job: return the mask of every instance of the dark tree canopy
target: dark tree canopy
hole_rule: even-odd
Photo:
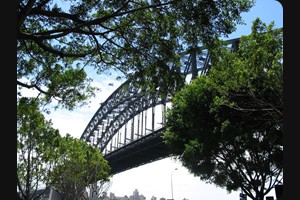
[[[273,30],[274,22],[267,26],[258,19],[253,22],[252,33],[248,36],[241,36],[238,52],[230,52],[224,42],[218,40],[212,47],[212,68],[208,75],[201,75],[187,85],[172,98],[172,106],[168,112],[166,126],[167,130],[163,137],[165,141],[171,148],[174,156],[181,160],[184,166],[201,179],[227,189],[229,192],[240,189],[252,199],[263,199],[275,185],[282,181],[283,171],[282,159],[283,149],[283,135],[282,131],[283,121],[283,36],[281,29]]]
[[[96,88],[90,86],[91,80],[87,75],[87,70],[95,70],[99,73],[115,70],[121,73],[123,77],[128,78],[135,74],[140,77],[140,83],[156,89],[161,82],[157,81],[157,77],[166,77],[163,84],[166,90],[173,90],[183,82],[178,74],[170,72],[170,62],[175,69],[179,66],[177,53],[182,51],[191,46],[196,46],[210,41],[212,37],[226,35],[234,31],[236,25],[242,23],[240,14],[249,10],[253,4],[254,0],[238,1],[226,0],[222,1],[208,0],[196,1],[184,0],[180,1],[164,0],[147,1],[143,0],[126,0],[122,1],[116,0],[109,1],[103,0],[19,0],[17,10],[17,85],[21,88],[34,89],[45,103],[51,102],[55,98],[59,106],[69,109],[88,103],[89,98],[95,94]],[[19,89],[19,95],[24,95]]]
[[[88,74],[89,70],[94,70],[99,74],[115,70],[121,74],[120,78],[134,78],[147,89],[154,90],[159,87],[163,90],[162,94],[177,90],[183,84],[184,80],[176,71],[180,66],[178,53],[211,42],[213,37],[225,36],[233,32],[236,25],[242,23],[240,13],[249,11],[255,0],[226,0],[222,1],[210,0],[195,1],[187,0],[123,0],[18,0],[17,6],[17,99],[19,104],[24,97],[33,95],[32,102],[40,108],[54,102],[57,108],[63,108],[71,110],[75,108],[89,103],[90,97],[94,96],[98,88],[92,87]],[[30,121],[27,128],[35,127],[36,123]],[[51,129],[51,124],[47,124],[47,131],[56,132]],[[74,162],[66,163],[71,167]],[[43,124],[40,120],[39,124]]]

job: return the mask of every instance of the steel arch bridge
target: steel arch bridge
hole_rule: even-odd
[[[138,86],[132,80],[127,80],[114,91],[100,106],[86,127],[80,139],[85,141],[99,149],[103,154],[111,167],[110,174],[116,174],[129,169],[171,156],[168,146],[163,142],[161,135],[164,133],[165,114],[166,109],[170,106],[171,94],[165,98],[161,98],[158,91],[151,93]],[[180,62],[182,63],[181,72],[186,78],[187,83],[200,74],[206,74],[210,68],[210,55],[208,51],[205,47],[200,47],[200,51],[196,52],[185,52],[180,54]],[[236,51],[238,47],[239,38],[227,40],[228,48],[232,51]]]

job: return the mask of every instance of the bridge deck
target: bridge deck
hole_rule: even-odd
[[[170,151],[166,144],[163,142],[162,135],[164,128],[158,130],[127,145],[110,153],[105,155],[104,158],[108,161],[111,168],[110,174],[116,174],[141,165],[165,158],[170,156]]]

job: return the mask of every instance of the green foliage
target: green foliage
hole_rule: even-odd
[[[78,141],[71,139],[61,139],[57,130],[51,128],[51,121],[47,122],[41,114],[49,103],[55,103],[55,108],[63,108],[71,110],[75,108],[89,103],[89,99],[97,93],[97,88],[91,86],[92,79],[87,76],[89,69],[94,69],[100,74],[106,71],[116,70],[121,73],[120,77],[132,78],[146,90],[155,91],[160,88],[162,96],[173,92],[182,87],[184,81],[178,72],[180,65],[178,53],[211,42],[212,38],[229,34],[233,31],[236,24],[242,24],[240,13],[249,11],[255,0],[233,0],[216,1],[212,0],[196,1],[188,1],[184,0],[176,1],[160,0],[148,1],[142,0],[126,1],[88,0],[54,0],[47,1],[39,0],[33,1],[19,0],[17,7],[17,67],[18,141],[18,150],[24,160],[19,160],[20,168],[19,182],[20,188],[26,187],[26,196],[31,188],[30,178],[25,181],[21,180],[31,175],[35,181],[43,181],[47,186],[50,175],[52,181],[61,180],[56,186],[65,192],[70,192],[63,186],[67,186],[66,182],[81,189],[93,179],[106,179],[106,165],[101,156],[97,154],[89,160],[86,156],[95,150],[86,147]],[[100,174],[91,172],[88,163],[94,166],[103,167]],[[39,169],[43,162],[49,173],[44,173],[41,178]],[[33,168],[24,155],[29,154],[34,162],[38,162]],[[55,176],[50,173],[56,161],[60,163],[55,169]],[[36,96],[28,101],[22,97],[32,96],[31,90]],[[70,179],[62,179],[61,173],[70,175]],[[70,147],[66,148],[65,143],[72,143]],[[82,185],[78,182],[80,178],[84,180]],[[76,164],[81,164],[80,173]],[[79,148],[71,150],[73,145]],[[71,168],[63,168],[64,165]]]
[[[59,151],[60,156],[58,159],[58,163],[54,169],[54,172],[52,178],[54,182],[53,186],[56,188],[65,199],[74,200],[79,199],[84,193],[87,187],[91,184],[95,183],[100,180],[103,182],[109,182],[109,172],[110,168],[107,161],[103,157],[97,148],[93,147],[84,141],[74,138],[68,135],[63,138]]]
[[[210,44],[212,59],[212,68],[208,75],[200,75],[175,95],[172,100],[172,107],[167,114],[166,132],[163,137],[166,143],[171,147],[172,151],[192,173],[204,180],[231,191],[240,189],[252,199],[262,199],[273,187],[281,181],[283,168],[282,164],[283,142],[282,128],[283,122],[283,42],[282,30],[273,30],[273,23],[267,26],[257,18],[252,24],[252,33],[248,36],[241,37],[237,53],[230,51],[223,41],[218,40]]]
[[[73,138],[69,135],[62,137],[57,129],[52,128],[52,122],[46,120],[39,109],[39,102],[31,98],[21,98],[17,107],[17,191],[20,198],[28,200],[33,198],[32,194],[39,189],[44,189],[52,187],[56,188],[64,195],[66,199],[70,199],[74,200],[78,197],[83,194],[87,186],[100,180],[103,183],[109,181],[109,172],[110,168],[107,162],[97,148],[91,146],[84,141]],[[72,195],[77,195],[76,198]]]
[[[32,199],[32,192],[46,187],[52,184],[49,175],[51,174],[52,170],[56,163],[56,159],[58,155],[57,152],[59,148],[61,138],[58,130],[52,128],[52,122],[44,119],[44,117],[40,112],[38,108],[38,104],[34,99],[22,98],[17,107],[17,186],[18,196],[23,199]]]
[[[134,76],[138,76],[139,84],[150,90],[160,87],[163,95],[168,91],[178,90],[182,83],[182,77],[170,70],[179,70],[178,53],[184,51],[192,46],[198,46],[211,41],[211,38],[232,33],[235,29],[235,25],[242,23],[240,13],[249,11],[255,0],[233,0],[216,1],[212,0],[194,1],[181,0],[177,1],[160,0],[150,1],[141,0],[127,1],[115,1],[97,0],[83,1],[63,0],[44,1],[40,0],[33,1],[19,0],[17,10],[17,84],[20,89],[24,88],[35,89],[39,98],[46,103],[55,102],[60,107],[72,110],[77,106],[81,106],[89,103],[89,99],[98,91],[90,84],[92,80],[87,77],[87,68],[96,70],[99,74],[109,70],[116,70],[120,73],[120,77],[128,78]],[[159,79],[167,75],[163,83],[151,80]],[[20,96],[26,95],[23,91],[17,90]]]

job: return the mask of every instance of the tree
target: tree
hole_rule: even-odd
[[[56,164],[57,152],[59,146],[60,136],[58,130],[52,128],[52,124],[51,121],[47,121],[38,109],[38,104],[34,99],[26,98],[22,98],[17,107],[17,195],[19,199],[28,200],[33,199],[37,199],[42,193],[40,195],[36,195],[37,191],[44,188],[44,190],[49,189],[52,183],[50,177],[53,168]]]
[[[58,163],[54,169],[52,174],[53,186],[62,196],[65,200],[74,200],[87,199],[87,196],[85,196],[86,189],[92,184],[96,184],[98,182],[103,185],[104,183],[109,182],[109,172],[110,168],[107,161],[103,157],[97,148],[90,145],[84,141],[74,138],[68,134],[64,138],[59,150],[60,156],[58,159]]]
[[[183,84],[183,78],[176,72],[179,67],[178,53],[192,47],[210,42],[211,38],[217,35],[227,35],[235,30],[235,25],[242,23],[240,13],[249,11],[255,0],[239,1],[226,0],[222,1],[205,0],[201,1],[184,1],[161,0],[147,1],[141,0],[127,1],[111,0],[113,1],[80,0],[19,0],[17,6],[17,103],[23,102],[23,97],[28,97],[27,89],[35,91],[37,100],[33,111],[27,111],[23,114],[35,114],[37,107],[44,111],[50,111],[44,106],[55,102],[55,108],[63,108],[72,110],[79,106],[88,104],[90,97],[94,96],[97,88],[91,86],[92,79],[87,76],[87,71],[92,70],[102,73],[113,70],[120,72],[126,78],[137,77],[132,78],[152,91],[159,87],[163,90],[162,94],[178,89]],[[36,124],[44,126],[46,131],[55,132],[50,123],[43,120],[36,123],[27,116],[27,124],[23,124],[22,133],[30,133]],[[39,130],[34,130],[33,140],[37,140]],[[21,188],[26,183],[18,182]],[[40,181],[38,176],[36,181]]]
[[[193,174],[208,182],[224,188],[229,192],[241,189],[249,198],[263,200],[265,195],[269,193],[274,186],[282,181],[283,175],[282,157],[283,151],[283,65],[283,39],[282,29],[273,30],[274,22],[267,26],[258,19],[253,22],[251,35],[240,37],[239,49],[235,52],[229,51],[224,42],[218,41],[210,47],[212,58],[211,62],[212,67],[208,75],[201,75],[187,85],[172,98],[172,105],[167,114],[166,131],[163,136],[164,140],[170,147],[174,156],[182,161],[183,165]]]
[[[139,83],[154,89],[159,85],[167,91],[176,89],[182,82],[181,77],[172,71],[169,63],[173,63],[174,68],[179,68],[178,52],[199,44],[210,41],[210,38],[216,35],[227,35],[235,30],[235,25],[242,23],[240,13],[249,11],[255,0],[239,1],[226,0],[222,1],[205,0],[201,1],[182,0],[184,1],[161,0],[147,1],[143,0],[125,1],[114,0],[110,1],[82,0],[19,0],[17,10],[17,82],[19,95],[25,95],[21,88],[33,89],[38,92],[38,97],[45,103],[56,102],[56,108],[60,107],[72,110],[77,106],[81,106],[89,103],[89,98],[95,94],[97,88],[90,86],[91,81],[86,72],[93,69],[100,73],[115,70],[121,73],[121,77],[129,78],[135,73],[138,77]],[[164,77],[164,82],[159,81],[158,77]]]
[[[39,104],[36,99],[30,98],[23,98],[18,102],[17,111],[17,195],[19,199],[28,200],[38,199],[43,193],[37,193],[38,190],[43,190],[44,192],[48,189],[53,188],[58,189],[65,198],[74,200],[78,197],[82,196],[83,192],[91,183],[97,183],[103,185],[110,180],[108,175],[110,168],[107,162],[102,156],[99,150],[83,141],[75,139],[70,136],[62,137],[57,129],[52,128],[51,120],[47,121],[39,109]],[[74,197],[69,198],[70,193],[77,195],[75,199]]]

